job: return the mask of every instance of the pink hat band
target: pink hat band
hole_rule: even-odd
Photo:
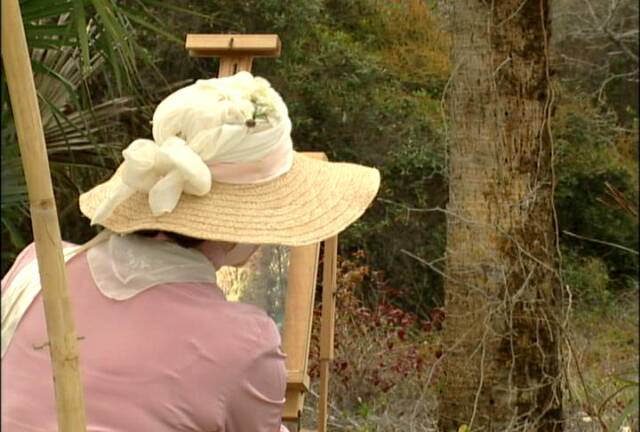
[[[291,140],[287,134],[287,139],[282,140],[280,144],[265,156],[258,160],[249,162],[212,162],[207,164],[210,169],[212,178],[215,182],[234,184],[249,184],[266,182],[275,178],[289,171],[293,162],[293,152]]]

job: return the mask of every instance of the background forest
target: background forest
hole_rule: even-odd
[[[89,0],[67,1],[23,0],[21,5],[25,19],[58,201],[63,238],[80,244],[96,234],[83,220],[76,205],[79,194],[111,175],[121,158],[120,152],[133,138],[150,136],[149,122],[155,103],[172,89],[198,78],[214,76],[217,66],[212,59],[190,59],[184,48],[185,33],[278,33],[283,43],[279,59],[256,59],[252,73],[268,78],[289,105],[296,150],[325,151],[331,160],[351,161],[379,167],[383,180],[379,197],[364,217],[341,236],[337,346],[330,425],[336,430],[429,430],[433,422],[433,395],[437,390],[438,331],[446,321],[443,290],[446,217],[448,120],[444,103],[451,73],[447,2],[419,0],[316,0],[294,1],[256,0],[193,0],[182,2]],[[556,93],[553,130],[556,146],[555,168],[558,180],[555,196],[560,228],[563,276],[572,293],[575,351],[569,370],[568,417],[575,430],[638,428],[637,407],[638,311],[638,4],[630,0],[562,0],[554,2],[552,49]],[[2,268],[3,275],[19,251],[32,240],[24,182],[4,79],[2,83]],[[315,401],[311,393],[308,410],[312,412]],[[313,413],[304,413],[312,423]]]

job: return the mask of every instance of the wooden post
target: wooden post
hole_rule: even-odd
[[[288,373],[286,399],[283,415],[283,420],[300,422],[306,393],[309,389],[308,363],[313,322],[313,314],[320,242],[311,245],[291,248],[287,296],[285,311],[283,339],[282,347],[287,356],[286,365]],[[319,152],[302,152],[305,156],[327,161],[326,154]]]
[[[42,125],[28,49],[18,0],[2,0],[2,57],[16,128],[29,198],[33,231],[40,276],[53,373],[59,432],[80,432],[86,430],[84,402],[78,362],[77,342],[67,284],[59,225]]]
[[[286,399],[283,415],[283,419],[287,421],[299,421],[302,412],[304,401],[304,396],[308,390],[309,380],[307,373],[310,343],[312,328],[319,244],[291,248],[288,279],[287,300],[285,304],[285,330],[282,336],[282,349],[287,354],[286,365],[288,373]]]
[[[322,309],[320,335],[320,354],[319,358],[320,376],[319,410],[318,419],[318,432],[326,432],[327,428],[328,408],[328,397],[330,366],[334,358],[335,300],[337,259],[337,249],[338,237],[337,235],[324,241],[323,285],[322,300]]]

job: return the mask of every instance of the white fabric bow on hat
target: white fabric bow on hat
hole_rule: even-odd
[[[290,168],[292,147],[290,136],[291,125],[285,104],[268,82],[247,72],[241,72],[233,76],[217,79],[201,80],[170,95],[159,104],[153,116],[153,140],[141,139],[133,141],[123,153],[124,159],[116,184],[105,201],[98,207],[91,223],[100,223],[110,216],[114,209],[138,191],[148,193],[149,206],[153,215],[158,216],[172,211],[177,205],[183,192],[191,195],[200,196],[207,194],[212,186],[212,172],[217,164],[238,164],[240,174],[242,164],[264,159],[271,154],[270,163],[276,165],[267,171],[270,176],[282,174]],[[237,183],[246,183],[248,178],[256,180],[245,172],[236,177]],[[265,182],[271,177],[259,179]],[[273,160],[274,154],[280,160]],[[228,173],[224,179],[229,181]]]
[[[183,191],[198,196],[208,193],[211,187],[211,175],[209,169],[200,156],[189,147],[184,140],[176,137],[171,137],[160,145],[151,140],[143,139],[136,140],[123,152],[124,160],[121,176],[121,184],[114,199],[105,201],[99,208],[92,222],[97,223],[110,215],[113,209],[137,191],[143,191],[148,192],[150,209],[155,217],[164,213],[171,212],[176,206]]]

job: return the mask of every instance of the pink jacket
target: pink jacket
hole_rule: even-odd
[[[279,432],[286,385],[285,355],[280,350],[280,335],[274,322],[261,310],[254,306],[226,301],[221,290],[215,284],[171,283],[159,285],[125,301],[107,299],[97,289],[90,274],[85,253],[67,263],[67,271],[77,333],[79,337],[80,366],[84,390],[89,432],[161,432],[182,431],[207,432]],[[25,315],[2,362],[1,426],[4,432],[51,432],[57,430],[52,376],[42,301],[39,295]],[[35,248],[31,244],[20,255],[1,283],[3,291],[20,269],[35,257]]]

